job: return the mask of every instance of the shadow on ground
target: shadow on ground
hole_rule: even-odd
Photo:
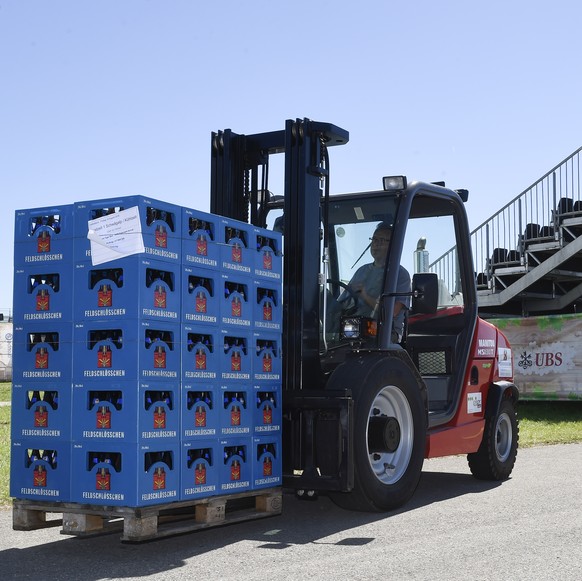
[[[500,483],[479,481],[469,475],[456,473],[424,472],[414,497],[403,508],[387,513],[362,513],[346,511],[337,507],[326,496],[314,501],[299,500],[291,493],[284,493],[283,514],[273,517],[201,530],[196,532],[137,544],[121,543],[119,533],[83,538],[61,536],[57,527],[42,531],[41,538],[56,540],[23,548],[16,548],[0,551],[3,579],[30,579],[34,564],[42,564],[42,571],[51,573],[52,579],[95,581],[106,578],[144,577],[170,571],[185,565],[185,561],[239,542],[258,541],[257,550],[283,550],[291,546],[310,543],[348,545],[355,546],[370,543],[374,538],[342,535],[342,539],[336,542],[327,539],[338,533],[416,510],[431,504],[468,494],[476,494],[496,487]],[[20,535],[30,535],[39,531],[12,533]]]

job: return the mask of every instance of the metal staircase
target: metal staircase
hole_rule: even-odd
[[[582,218],[581,147],[515,198],[471,233],[471,238],[481,316],[488,317],[571,313],[582,312]],[[436,272],[449,289],[456,289],[456,249],[453,248],[430,264],[429,271]]]

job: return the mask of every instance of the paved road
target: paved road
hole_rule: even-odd
[[[121,544],[118,533],[84,540],[59,534],[58,527],[28,532],[11,531],[11,510],[0,510],[0,571],[3,580],[38,579],[89,581],[108,579],[132,580],[150,577],[158,581],[195,579],[199,581],[232,580],[291,581],[308,579],[339,580],[373,579],[420,580],[493,580],[516,581],[582,579],[582,443],[520,450],[512,479],[503,483],[484,483],[471,478],[464,457],[427,460],[419,489],[407,507],[387,515],[353,513],[336,508],[326,497],[316,502],[302,502],[285,495],[283,515],[141,544]]]

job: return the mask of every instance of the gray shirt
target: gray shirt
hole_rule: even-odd
[[[378,267],[370,263],[360,267],[356,272],[350,281],[350,285],[362,284],[369,295],[376,298],[380,296],[383,284],[384,266]],[[410,308],[411,296],[401,295],[403,296],[396,296],[396,301],[401,302],[405,308],[394,318],[393,325],[395,331],[401,336],[404,330],[404,325],[405,311]],[[404,267],[400,266],[399,271],[396,292],[410,293],[411,288],[411,281],[409,273]],[[360,298],[357,305],[356,315],[372,317],[373,311],[367,303]],[[344,291],[338,301],[347,300],[350,296],[348,292]]]

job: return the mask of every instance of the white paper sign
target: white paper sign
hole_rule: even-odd
[[[478,393],[471,393],[467,394],[467,413],[471,414],[474,413],[480,413],[482,410],[482,395],[479,391]]]
[[[138,206],[118,212],[88,221],[88,232],[87,237],[91,243],[91,257],[93,266],[131,255],[145,252]]]
[[[511,378],[513,376],[512,361],[512,354],[511,349],[505,348],[498,348],[498,361],[499,377],[507,377]]]

